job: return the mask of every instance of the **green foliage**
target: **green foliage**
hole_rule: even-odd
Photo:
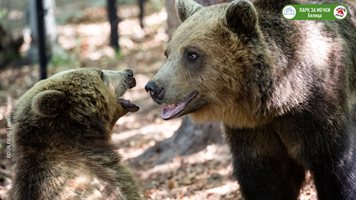
[[[83,11],[81,10],[73,11],[69,10],[66,12],[62,12],[61,15],[56,16],[56,22],[59,24],[66,24],[70,19],[77,18],[81,18],[79,17],[83,16]]]
[[[11,32],[12,35],[20,35],[25,24],[25,13],[26,9],[27,1],[21,0],[0,0],[0,23],[4,29],[5,29],[10,32]],[[24,17],[20,17],[10,18],[9,15],[12,11],[15,11],[17,17],[22,15]]]
[[[118,3],[121,4],[134,4],[138,1],[136,0],[118,0]]]
[[[61,48],[57,46],[56,45],[53,49],[53,53],[51,58],[50,61],[49,65],[58,66],[62,66],[67,65],[65,66],[71,65],[75,65],[77,64],[73,55],[72,55]]]
[[[6,16],[8,12],[9,11],[5,8],[0,8],[0,20],[1,22],[4,18],[5,19]]]
[[[106,1],[100,0],[89,0],[87,1],[90,6],[99,7],[107,6],[106,5],[107,1],[105,0]]]
[[[115,50],[115,55],[116,59],[120,60],[123,59],[124,55],[123,55],[121,50],[119,49],[120,50]]]
[[[161,0],[151,0],[152,2],[152,6],[153,4],[154,9],[158,11],[164,8],[165,6],[165,2]]]

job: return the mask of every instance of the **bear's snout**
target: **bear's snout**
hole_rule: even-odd
[[[130,89],[136,86],[136,80],[135,80],[133,71],[130,69],[126,69],[121,71],[105,70],[100,70],[103,72],[102,79],[103,83],[118,97],[120,97],[124,94],[127,89]]]
[[[163,87],[159,87],[154,81],[149,81],[145,86],[145,88],[146,92],[150,92],[149,93],[152,98],[156,103],[160,104],[160,101],[163,99],[164,95],[164,89]]]

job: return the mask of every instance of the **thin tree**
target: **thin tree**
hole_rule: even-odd
[[[52,49],[57,39],[57,35],[56,24],[54,15],[55,5],[55,0],[30,0],[28,4],[27,14],[28,24],[31,36],[31,45],[28,54],[29,59],[33,62],[39,61],[41,66],[40,75],[40,79],[46,78],[46,70],[47,63],[52,54]]]
[[[118,30],[119,18],[117,14],[117,1],[115,0],[107,0],[107,9],[108,17],[110,24],[111,29],[110,36],[110,46],[112,47],[118,52],[120,51],[119,40],[119,34]]]

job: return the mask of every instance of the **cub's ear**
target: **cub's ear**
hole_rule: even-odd
[[[184,21],[189,17],[192,15],[201,8],[202,8],[202,5],[199,4],[192,0],[176,0],[176,8],[178,15],[179,19],[183,22]]]
[[[64,93],[56,90],[47,90],[39,93],[35,95],[32,101],[32,108],[34,112],[41,116],[46,117],[53,117],[57,115],[64,107],[65,103],[65,97]]]
[[[236,0],[232,2],[231,2],[226,11],[225,16],[226,24],[229,29],[233,32],[239,34],[251,34],[255,32],[256,31],[257,17],[257,13],[253,4],[250,2],[246,0]]]

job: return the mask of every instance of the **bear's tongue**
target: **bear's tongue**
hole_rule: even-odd
[[[167,120],[172,118],[181,112],[185,107],[187,103],[187,101],[185,101],[177,104],[173,104],[169,105],[163,107],[162,111],[161,116],[164,120]]]
[[[183,111],[189,102],[197,96],[198,92],[195,91],[191,93],[185,100],[175,104],[172,104],[164,106],[161,113],[161,118],[165,120],[168,120],[173,118]]]

